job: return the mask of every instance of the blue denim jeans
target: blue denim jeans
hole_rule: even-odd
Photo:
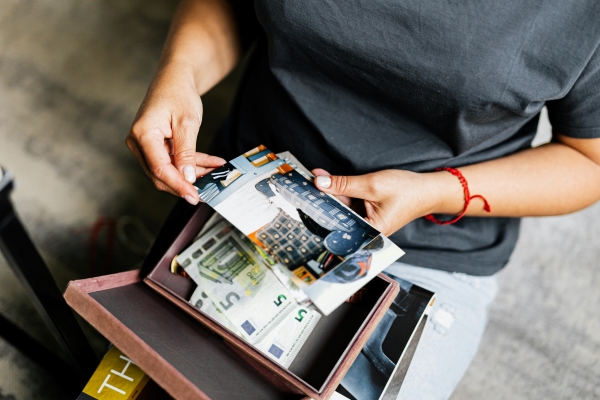
[[[386,269],[387,273],[436,293],[436,300],[397,398],[403,400],[443,400],[449,398],[475,355],[488,320],[488,310],[497,292],[496,277],[477,277],[459,273],[453,273],[412,266],[396,262]],[[377,355],[372,354],[375,346],[366,346],[342,381],[343,387],[358,400],[378,400],[382,383],[373,381],[373,368],[394,368],[384,354]],[[387,323],[385,316],[379,326],[383,326]]]

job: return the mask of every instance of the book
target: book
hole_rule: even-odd
[[[282,153],[278,156],[264,146],[260,145],[198,179],[194,184],[202,201],[209,205],[250,239],[256,245],[275,259],[277,264],[287,270],[294,281],[322,314],[328,315],[384,269],[403,255],[403,251],[352,210],[332,196],[321,191],[313,184],[313,176],[289,153]],[[184,268],[192,259],[180,262]]]
[[[92,375],[77,400],[170,400],[172,398],[129,358],[125,354],[115,347],[111,346]]]

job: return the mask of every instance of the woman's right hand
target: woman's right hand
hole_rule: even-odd
[[[203,111],[202,103],[194,82],[193,74],[183,65],[170,64],[161,68],[155,77],[137,113],[132,127],[126,139],[126,143],[154,184],[156,188],[184,198],[191,204],[197,204],[199,200],[198,194],[192,183],[200,176],[225,163],[222,158],[196,152],[196,140],[202,119]]]

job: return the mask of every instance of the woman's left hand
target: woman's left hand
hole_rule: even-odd
[[[389,236],[413,220],[431,213],[443,212],[452,213],[457,213],[461,211],[463,193],[460,185],[456,179],[446,172],[418,173],[402,170],[387,170],[356,176],[331,176],[325,171],[321,169],[316,169],[311,172],[316,176],[315,185],[324,192],[334,195],[345,204],[350,206],[352,202],[357,200],[362,201],[364,208],[364,219],[385,235]]]

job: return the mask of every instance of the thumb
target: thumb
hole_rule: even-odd
[[[188,182],[193,183],[196,181],[196,141],[200,124],[200,119],[191,117],[180,117],[173,126],[173,157],[175,166]]]
[[[328,176],[323,175],[315,177],[315,185],[324,192],[338,196],[345,196],[353,198],[366,199],[369,194],[368,190],[369,186],[368,177],[364,175],[354,176]]]

